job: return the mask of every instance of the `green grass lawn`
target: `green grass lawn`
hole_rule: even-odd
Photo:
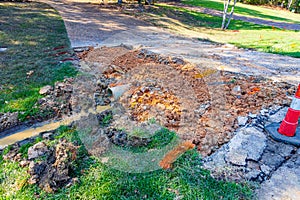
[[[300,31],[291,31],[271,28],[273,27],[254,24],[237,20],[232,20],[227,31],[223,31],[220,29],[222,20],[221,17],[217,17],[176,7],[163,4],[158,4],[158,6],[151,9],[147,21],[159,26],[173,30],[182,34],[185,34],[202,39],[206,39],[220,43],[228,43],[236,45],[238,47],[249,48],[264,52],[291,56],[300,58]]]
[[[0,47],[7,47],[7,51],[0,53],[0,112],[12,112],[19,111],[24,119],[28,115],[33,115],[39,110],[32,108],[39,97],[38,91],[41,87],[48,84],[52,84],[56,81],[62,80],[66,77],[70,76],[74,76],[76,72],[71,63],[60,63],[60,61],[71,56],[72,52],[63,21],[58,12],[46,4],[38,3],[6,3],[0,2]]]
[[[234,13],[250,17],[254,17],[263,19],[283,22],[300,23],[300,14],[298,14],[283,10],[278,10],[264,7],[245,4],[238,2],[237,3],[235,7],[234,12]],[[223,1],[221,0],[184,0],[183,3],[191,5],[214,9],[217,10],[222,10],[222,12],[224,8]]]
[[[46,193],[34,185],[27,185],[26,180],[30,177],[26,172],[28,168],[19,168],[18,162],[4,161],[0,154],[0,199],[57,199],[109,199],[113,200],[120,199],[128,200],[145,199],[162,199],[166,200],[181,199],[207,199],[211,200],[218,199],[230,199],[234,200],[239,199],[253,199],[252,187],[247,184],[240,184],[229,182],[218,181],[212,178],[209,172],[201,168],[201,159],[195,150],[188,151],[174,164],[174,168],[170,170],[161,170],[145,173],[128,173],[112,169],[99,162],[97,158],[86,156],[86,151],[82,145],[79,149],[78,159],[73,165],[75,169],[74,174],[79,177],[79,182],[69,188],[62,189],[53,194]],[[46,142],[48,145],[55,144],[59,138],[65,138],[70,141],[77,141],[80,145],[80,142],[76,131],[65,127],[61,127],[55,140]],[[29,146],[27,145],[19,151],[26,155],[26,151]],[[3,153],[7,153],[6,149]]]

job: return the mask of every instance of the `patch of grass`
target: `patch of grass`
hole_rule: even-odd
[[[80,178],[80,183],[69,188],[63,189],[54,194],[47,194],[35,186],[27,185],[21,190],[14,190],[14,192],[7,196],[7,191],[2,188],[0,190],[5,197],[17,199],[32,198],[37,196],[42,199],[129,199],[172,199],[176,198],[191,199],[252,199],[253,195],[248,184],[243,185],[230,182],[217,181],[210,177],[209,172],[201,169],[199,165],[199,158],[197,152],[189,151],[175,163],[175,168],[170,171],[161,170],[149,173],[137,174],[131,174],[111,169],[100,163],[95,159],[91,158],[83,162],[89,165],[89,167]],[[9,177],[10,181],[17,177]],[[7,170],[5,167],[1,170]],[[16,167],[14,169],[20,169]]]
[[[19,150],[19,153],[21,153],[23,158],[28,158],[28,150],[32,145],[33,147],[34,143],[28,143],[23,145],[22,145]]]
[[[259,51],[284,55],[300,58],[300,36],[299,31],[290,31],[277,29],[267,26],[257,25],[250,23],[237,20],[233,20],[229,26],[229,30],[225,31],[220,30],[222,20],[220,17],[216,17],[172,6],[162,5],[158,5],[158,7],[151,9],[147,19],[149,21],[156,25],[165,27],[186,35],[195,37],[199,37],[219,43],[228,43],[233,44],[238,47],[254,49]]]
[[[207,170],[201,169],[201,159],[195,150],[188,151],[174,163],[174,168],[171,170],[161,170],[145,173],[128,173],[112,169],[99,162],[97,158],[87,157],[87,153],[84,147],[79,140],[76,130],[63,126],[57,131],[56,141],[61,138],[65,138],[70,141],[76,142],[81,146],[79,150],[79,158],[74,165],[76,170],[72,173],[79,177],[80,182],[68,188],[64,188],[53,194],[48,194],[41,190],[35,185],[29,185],[25,182],[29,177],[26,172],[28,168],[20,168],[17,162],[0,161],[0,196],[6,199],[96,199],[161,199],[171,200],[175,198],[190,199],[253,199],[252,187],[248,184],[239,184],[231,182],[218,181],[212,178]]]
[[[149,136],[149,132],[145,131],[143,128],[137,127],[138,128],[134,128],[129,134],[131,136],[143,138],[145,138]]]
[[[236,7],[235,5],[234,13],[249,17],[254,17],[263,19],[276,21],[283,22],[300,23],[300,14],[293,13],[288,11],[281,10],[268,8],[260,6],[250,5],[237,2]],[[204,7],[213,9],[223,11],[224,8],[223,1],[219,0],[184,0],[183,3],[191,5]],[[228,8],[231,9],[231,7]]]
[[[17,162],[11,162],[1,161],[0,164],[0,197],[4,199],[10,199],[16,195],[21,191],[25,191],[24,187],[29,176],[26,171],[27,171],[27,168],[23,168],[19,167],[19,163]]]
[[[38,114],[39,109],[33,106],[41,96],[37,93],[41,87],[49,84],[53,85],[56,81],[60,81],[67,77],[71,77],[76,76],[77,72],[71,63],[60,63],[60,61],[73,55],[63,22],[58,12],[46,4],[34,2],[28,3],[18,3],[0,2],[0,36],[1,46],[8,47],[7,51],[0,53],[0,112],[19,112],[21,121],[27,118],[26,116]]]
[[[156,132],[153,136],[149,138],[150,140],[150,141],[146,146],[134,147],[136,146],[124,147],[128,150],[137,153],[145,152],[150,150],[151,149],[160,149],[171,143],[172,141],[178,139],[178,138],[175,132],[171,131],[166,128],[162,128],[162,129]]]
[[[162,128],[162,129],[155,133],[155,134],[152,138],[151,136],[151,141],[148,145],[148,148],[151,149],[155,148],[160,149],[160,148],[165,146],[170,143],[173,139],[177,138],[177,136],[175,132],[171,131],[166,128]]]

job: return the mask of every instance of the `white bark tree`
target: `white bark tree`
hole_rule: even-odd
[[[289,0],[288,3],[287,9],[290,10],[292,3],[293,5],[293,0]]]
[[[231,10],[228,14],[228,9],[231,2],[231,0],[224,0],[224,7],[223,16],[222,27],[221,25],[222,30],[223,30],[227,29],[229,25],[233,15],[234,10],[237,0],[234,0],[233,4],[231,8]],[[227,20],[227,24],[226,22]]]

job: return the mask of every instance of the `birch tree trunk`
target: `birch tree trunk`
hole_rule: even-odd
[[[288,3],[287,9],[290,10],[290,8],[293,2],[293,0],[289,0]]]
[[[223,30],[227,29],[229,25],[233,15],[234,10],[237,0],[234,0],[233,5],[232,5],[230,13],[228,13],[228,8],[230,4],[231,0],[224,0],[224,4],[223,19],[221,29]],[[226,22],[227,19],[227,24]]]

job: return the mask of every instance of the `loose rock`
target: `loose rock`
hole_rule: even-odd
[[[44,142],[40,142],[36,144],[28,149],[28,158],[29,160],[37,158],[37,157],[45,155],[48,151],[48,148]]]
[[[8,129],[18,125],[19,124],[18,113],[19,112],[15,112],[13,113],[0,113],[0,132],[1,132]]]
[[[43,87],[39,90],[39,94],[44,95],[50,94],[53,89],[53,87],[49,85]]]
[[[245,126],[248,120],[248,117],[244,117],[240,116],[237,118],[238,124],[240,126]]]

